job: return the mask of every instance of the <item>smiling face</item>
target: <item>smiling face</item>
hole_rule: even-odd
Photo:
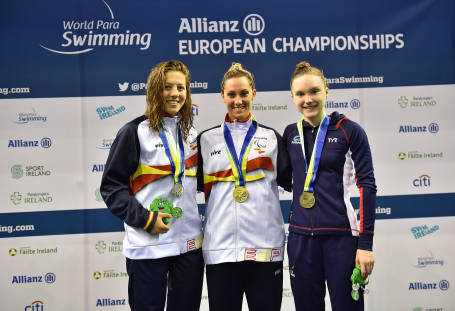
[[[306,74],[296,78],[293,82],[291,91],[293,100],[297,108],[304,116],[306,121],[314,127],[318,126],[321,119],[325,112],[324,105],[329,93],[329,89],[325,85],[321,78],[314,75]]]
[[[252,89],[247,78],[245,77],[235,77],[226,81],[223,93],[221,93],[221,96],[225,102],[228,113],[230,120],[236,119],[240,121],[245,120],[248,116],[250,112],[252,106],[252,102],[256,95],[256,90]]]
[[[185,76],[182,72],[178,71],[169,71],[165,73],[165,83],[163,95],[165,103],[164,110],[168,113],[173,116],[177,115],[177,114],[185,103],[187,91],[186,88],[186,80]]]

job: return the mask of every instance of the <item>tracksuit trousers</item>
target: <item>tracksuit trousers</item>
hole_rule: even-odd
[[[202,288],[203,284],[204,264],[201,248],[176,256],[156,259],[136,260],[126,258],[126,265],[129,278],[128,288],[129,302],[132,311],[164,311],[166,300],[166,288],[167,290],[167,311],[198,311],[200,307]]]
[[[207,285],[210,311],[242,311],[243,296],[245,293],[249,311],[279,311],[281,307],[283,282],[283,261],[271,262],[241,261],[243,262],[230,262],[210,265],[206,265]]]
[[[325,305],[324,299],[326,294],[326,280],[330,296],[332,311],[364,311],[364,302],[363,291],[360,287],[359,294],[360,298],[357,302],[351,297],[352,285],[350,278],[355,267],[355,261],[358,242],[358,238],[353,236],[326,236],[322,235],[316,236],[310,236],[290,233],[288,240],[289,270],[296,311],[325,311]]]

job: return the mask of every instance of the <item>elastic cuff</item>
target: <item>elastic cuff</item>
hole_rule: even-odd
[[[359,238],[358,247],[356,248],[369,251],[372,251],[373,239],[373,234],[360,234]]]
[[[144,229],[149,233],[150,233],[154,226],[156,222],[158,214],[157,212],[149,212],[148,219],[147,217],[147,222],[145,226],[142,228]]]

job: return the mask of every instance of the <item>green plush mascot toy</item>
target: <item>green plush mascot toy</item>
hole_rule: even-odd
[[[150,211],[153,211],[167,213],[171,214],[174,218],[179,218],[181,217],[183,213],[182,209],[178,207],[174,207],[172,203],[170,203],[168,199],[159,197],[154,199],[152,203],[150,205]],[[170,218],[166,217],[165,216],[162,220],[164,224],[169,224],[170,222]]]
[[[359,265],[353,270],[353,274],[351,275],[352,289],[351,295],[354,300],[358,300],[359,298],[359,293],[358,291],[361,285],[365,285],[366,286],[369,282],[369,278],[365,279],[364,281],[361,277],[361,266]],[[364,287],[361,288],[365,289]]]

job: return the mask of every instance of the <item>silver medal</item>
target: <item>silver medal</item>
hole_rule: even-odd
[[[184,188],[182,184],[180,183],[175,183],[173,187],[172,188],[172,193],[176,198],[180,198],[182,197],[184,192]]]

